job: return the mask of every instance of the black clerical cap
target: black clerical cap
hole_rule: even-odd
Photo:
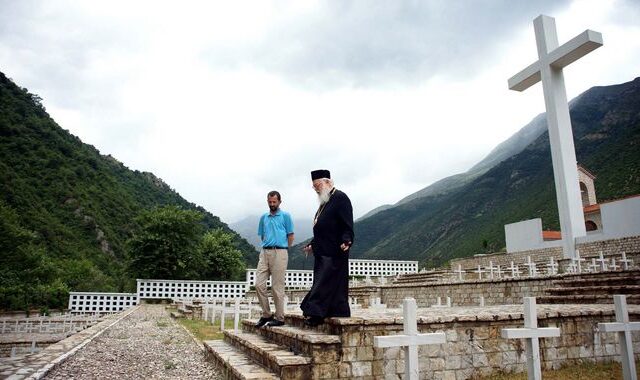
[[[325,178],[330,179],[330,172],[329,170],[321,169],[319,170],[315,170],[311,172],[311,177],[312,181],[318,179]]]

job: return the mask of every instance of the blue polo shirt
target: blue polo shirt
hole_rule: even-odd
[[[273,215],[269,212],[265,213],[260,219],[258,229],[258,234],[262,239],[262,247],[268,247],[273,246],[287,248],[288,244],[287,234],[288,235],[293,233],[293,223],[290,214],[279,209]]]

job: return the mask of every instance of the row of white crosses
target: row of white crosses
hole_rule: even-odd
[[[583,263],[587,260],[580,257],[579,250],[576,250],[576,257],[572,258],[567,270],[568,273],[601,272],[609,270],[614,271],[619,269],[628,270],[633,267],[633,260],[627,258],[625,252],[621,252],[621,258],[616,262],[616,258],[605,259],[601,250],[598,258],[592,258],[591,262],[585,269]],[[519,266],[512,261],[510,266],[503,271],[501,265],[494,265],[491,260],[488,266],[484,268],[480,265],[472,272],[477,274],[478,279],[483,279],[483,274],[486,274],[486,279],[500,279],[506,277],[510,274],[510,278],[520,278],[522,273]],[[535,277],[541,274],[539,271],[536,263],[532,261],[530,256],[527,256],[527,261],[523,264],[528,270],[528,277]],[[559,264],[552,256],[546,264],[546,275],[554,275],[558,274]],[[459,281],[464,281],[464,275],[466,271],[462,269],[460,263],[457,269],[453,271],[456,274]]]
[[[405,355],[405,379],[419,379],[418,350],[419,345],[442,344],[446,343],[446,336],[444,332],[418,334],[417,325],[417,308],[415,299],[406,297],[403,301],[403,335],[387,336],[374,336],[374,348],[403,347]],[[560,329],[554,327],[538,328],[535,297],[524,297],[524,328],[503,328],[501,336],[505,339],[526,339],[526,350],[528,380],[542,380],[539,347],[539,338],[560,337]],[[637,380],[631,335],[631,331],[640,331],[640,322],[630,322],[626,305],[626,295],[614,295],[616,323],[599,323],[598,328],[604,333],[614,332],[618,334],[621,347],[624,380]]]
[[[590,273],[610,271],[617,271],[618,269],[627,270],[633,268],[633,260],[628,259],[625,252],[621,252],[621,257],[617,262],[615,257],[610,259],[605,258],[602,251],[599,252],[598,258],[592,258],[590,263],[586,266],[586,259],[580,257],[579,250],[576,249],[576,257],[572,258],[571,262],[567,269],[567,273],[581,273],[586,272]]]
[[[476,270],[472,272],[477,274],[478,279],[483,279],[483,274],[486,274],[486,279],[499,279],[508,277],[515,278],[520,278],[522,273],[519,266],[512,261],[510,266],[505,268],[505,270],[499,265],[494,265],[492,260],[490,261],[488,266],[484,268],[479,264]],[[527,256],[527,261],[523,265],[528,268],[528,277],[534,277],[539,275],[536,263],[532,261],[530,256]],[[558,273],[558,263],[552,258],[550,258],[549,263],[546,264],[546,275],[554,275]],[[464,275],[466,271],[462,269],[459,263],[457,270],[452,271],[456,273],[459,281],[464,281]]]
[[[243,302],[237,297],[232,304],[229,300],[221,299],[219,304],[215,301],[208,303],[202,305],[204,314],[203,319],[215,325],[218,313],[220,317],[220,331],[225,331],[225,322],[227,315],[233,316],[234,324],[234,331],[238,332],[241,315],[245,315],[247,318],[251,318],[253,312],[260,310],[258,306],[253,306],[251,300]]]

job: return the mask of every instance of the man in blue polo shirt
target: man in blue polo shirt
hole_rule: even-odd
[[[267,197],[269,212],[264,214],[260,219],[258,229],[258,234],[261,238],[262,244],[262,250],[259,257],[256,276],[256,292],[262,311],[262,315],[255,327],[270,326],[284,326],[284,296],[285,280],[288,258],[288,248],[292,246],[294,239],[293,224],[290,214],[280,209],[281,197],[278,191],[270,191]],[[266,282],[271,275],[271,290],[276,309],[274,318],[269,306]]]

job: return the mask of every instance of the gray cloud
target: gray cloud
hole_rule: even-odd
[[[269,31],[261,40],[245,46],[235,47],[215,47],[206,53],[209,60],[222,65],[239,65],[248,61],[303,85],[320,88],[339,86],[371,87],[402,86],[422,82],[434,75],[455,76],[461,78],[472,76],[495,57],[494,47],[523,25],[542,13],[553,14],[567,5],[568,1],[515,1],[501,0],[469,1],[362,1],[346,2],[337,0],[328,3],[320,10],[307,17],[290,20]]]

